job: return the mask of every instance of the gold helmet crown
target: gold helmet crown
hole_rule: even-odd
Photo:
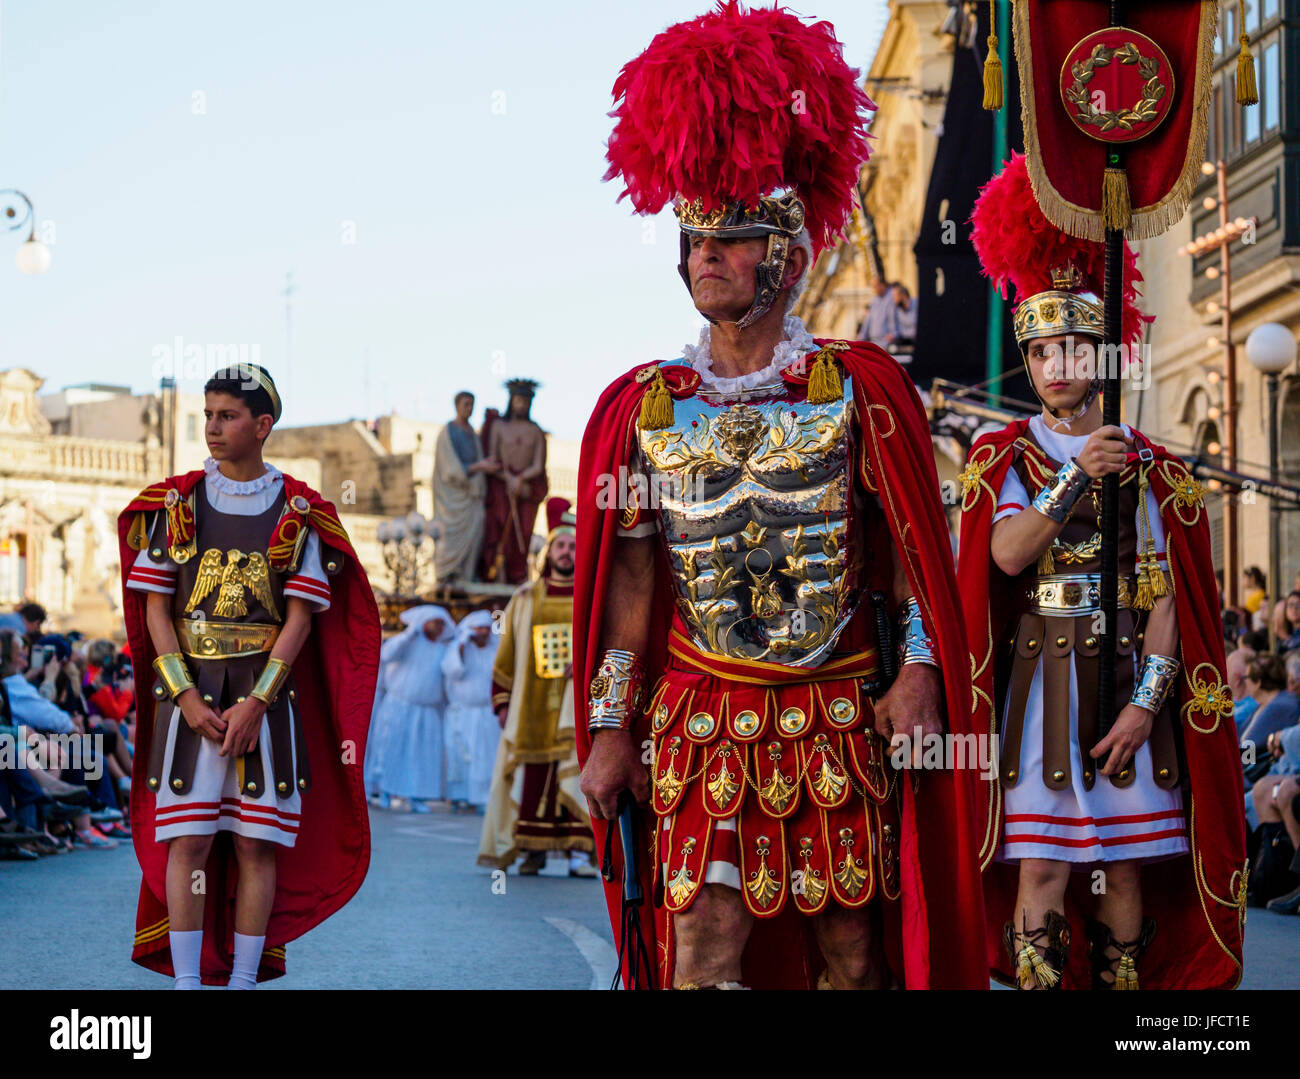
[[[1052,289],[1031,295],[1018,305],[1013,316],[1013,327],[1018,343],[1023,344],[1031,339],[1072,334],[1086,334],[1100,339],[1103,335],[1103,306],[1100,297],[1083,287],[1083,276],[1072,263],[1051,269]]]

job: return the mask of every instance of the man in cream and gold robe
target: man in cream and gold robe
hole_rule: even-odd
[[[571,876],[597,876],[590,855],[594,848],[588,811],[578,786],[571,665],[575,536],[573,524],[562,521],[568,505],[565,499],[551,499],[547,507],[550,530],[542,557],[542,572],[535,582],[522,586],[512,597],[501,620],[501,638],[493,673],[493,705],[503,726],[477,861],[482,865],[506,869],[523,852],[520,875],[537,875],[551,850],[569,852]]]

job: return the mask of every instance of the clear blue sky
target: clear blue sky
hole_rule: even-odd
[[[461,387],[477,393],[476,423],[485,404],[503,404],[505,376],[541,379],[534,417],[557,436],[577,438],[599,391],[615,375],[636,363],[677,354],[701,325],[675,272],[676,231],[667,212],[650,232],[602,178],[611,88],[618,69],[666,25],[705,11],[706,0],[674,0],[652,4],[443,2],[138,2],[7,0],[0,7],[0,184],[25,190],[53,231],[53,264],[43,276],[24,278],[12,261],[20,236],[0,232],[0,368],[24,366],[47,378],[45,391],[87,381],[155,386],[159,350],[174,343],[254,345],[285,391],[287,424],[325,422],[386,412],[442,420]],[[798,11],[835,22],[851,65],[866,68],[886,19],[884,0],[830,0]],[[294,274],[291,370],[286,369],[284,277]]]

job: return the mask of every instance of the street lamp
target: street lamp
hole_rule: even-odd
[[[26,224],[31,223],[27,240],[18,248],[15,261],[21,272],[27,275],[37,275],[48,269],[52,258],[49,248],[34,236],[35,227],[34,208],[30,199],[23,193],[15,189],[2,189],[0,193],[0,202],[7,229],[13,231],[20,229]]]
[[[419,595],[421,579],[431,560],[431,545],[426,547],[426,542],[438,539],[438,528],[418,512],[413,511],[407,515],[395,517],[378,525],[377,533],[386,567],[393,576],[394,595]]]
[[[1248,336],[1245,343],[1246,358],[1268,379],[1269,413],[1269,461],[1270,481],[1275,487],[1279,480],[1279,464],[1280,458],[1278,400],[1279,375],[1296,361],[1297,343],[1290,330],[1278,323],[1264,323],[1254,329]],[[1280,585],[1281,562],[1280,553],[1280,506],[1275,493],[1269,497],[1270,527],[1270,573],[1275,600],[1283,594]],[[1272,619],[1269,618],[1269,633],[1273,634]]]

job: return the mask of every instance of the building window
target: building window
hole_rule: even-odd
[[[1212,99],[1212,107],[1208,125],[1207,142],[1207,158],[1211,161],[1221,160],[1224,156],[1221,142],[1222,122],[1222,93],[1221,86],[1217,83],[1213,86]]]
[[[1254,33],[1258,32],[1260,25],[1260,0],[1246,0],[1243,5],[1245,17],[1245,23],[1248,33]]]
[[[1259,140],[1261,132],[1261,111],[1263,107],[1263,93],[1260,94],[1261,100],[1256,105],[1244,107],[1243,116],[1244,141],[1247,146]],[[1263,84],[1261,80],[1258,87],[1263,91]],[[1262,76],[1262,71],[1256,73]]]
[[[189,413],[186,417],[186,440],[192,442],[197,440],[197,414]]]
[[[1265,25],[1271,20],[1277,17],[1279,13],[1279,7],[1278,0],[1262,0],[1262,21]]]
[[[1259,84],[1261,92],[1261,100],[1258,107],[1263,110],[1263,124],[1265,132],[1277,129],[1280,125],[1281,79],[1279,45],[1276,40],[1266,46],[1262,54]]]

